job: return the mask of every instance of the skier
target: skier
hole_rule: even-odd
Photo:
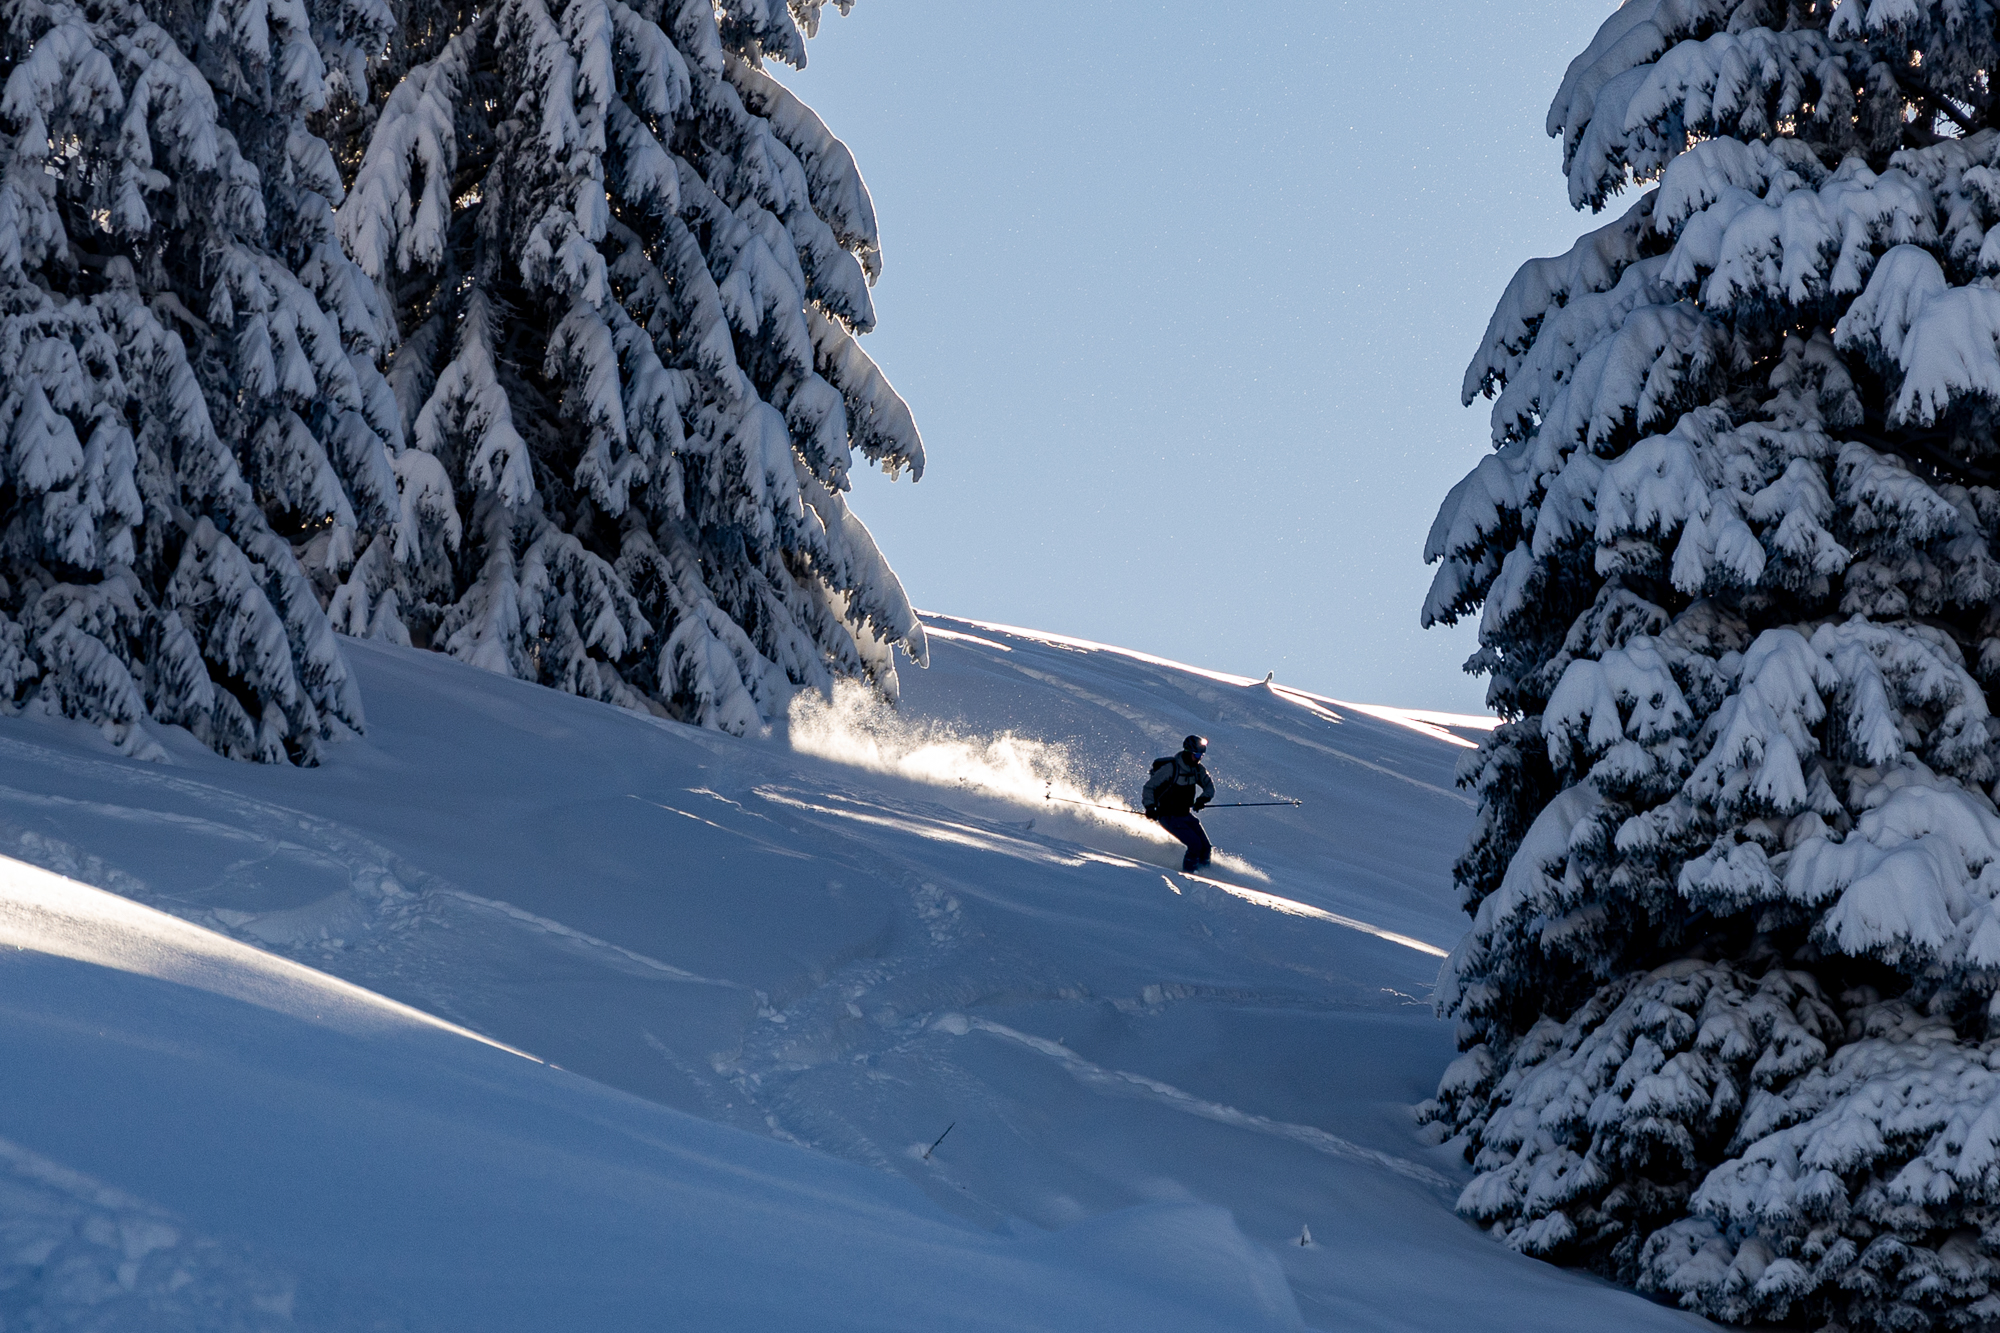
[[[1182,870],[1189,873],[1209,864],[1213,849],[1195,813],[1214,800],[1215,787],[1202,763],[1207,747],[1206,738],[1189,734],[1178,754],[1155,760],[1142,794],[1143,813],[1157,822],[1186,846]]]

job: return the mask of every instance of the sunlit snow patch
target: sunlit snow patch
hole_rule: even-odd
[[[1371,935],[1440,958],[1448,956],[1447,950],[1412,937],[1387,930],[1364,921],[1330,912],[1280,896],[1206,877],[1183,872],[1185,878],[1219,889],[1234,896],[1281,913],[1322,920]]]
[[[41,953],[186,986],[277,1012],[355,1031],[414,1025],[439,1029],[535,1060],[522,1052],[351,983],[245,945],[162,912],[10,858],[0,857],[0,947]]]
[[[1327,700],[1352,711],[1403,726],[1460,748],[1475,748],[1475,743],[1456,734],[1457,730],[1488,732],[1498,728],[1500,719],[1491,715],[1464,714]]]

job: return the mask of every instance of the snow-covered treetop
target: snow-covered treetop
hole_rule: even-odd
[[[1624,184],[1655,180],[1679,154],[1701,139],[1788,139],[1811,146],[1826,161],[1857,155],[1874,164],[1910,141],[1977,129],[1991,107],[1986,75],[1996,50],[1991,6],[1971,0],[1628,0],[1601,28],[1590,46],[1571,63],[1549,112],[1548,133],[1561,138],[1572,204],[1596,208]]]
[[[401,545],[396,572],[366,559],[335,607],[342,624],[372,634],[391,583],[409,631],[479,664],[635,706],[646,698],[679,716],[744,730],[780,713],[791,689],[862,674],[894,694],[893,646],[924,661],[923,631],[899,583],[845,500],[854,452],[891,474],[923,472],[923,444],[909,409],[856,341],[876,324],[870,288],[881,266],[874,206],[850,153],[811,110],[765,71],[769,61],[800,65],[823,6],[815,0],[509,0],[454,15],[375,113],[338,226],[350,252],[400,307],[406,337],[392,373],[414,449],[442,464],[423,486],[439,505],[425,541]]]
[[[1963,482],[1993,477],[1974,456],[1978,426],[2000,402],[2000,293],[1988,285],[2000,268],[2000,130],[1895,151],[1880,172],[1855,155],[1828,168],[1803,141],[1711,139],[1679,153],[1660,173],[1659,184],[1616,221],[1585,236],[1564,256],[1526,264],[1507,287],[1466,377],[1465,398],[1490,393],[1495,453],[1462,482],[1438,516],[1424,554],[1433,561],[1451,556],[1426,607],[1427,620],[1449,619],[1481,600],[1500,570],[1487,567],[1507,514],[1532,516],[1546,544],[1586,520],[1601,542],[1613,536],[1619,510],[1596,509],[1594,460],[1615,455],[1725,391],[1730,382],[1771,355],[1763,415],[1793,438],[1780,449],[1820,455],[1835,449],[1827,430],[1874,439],[1883,458],[1860,469],[1901,495],[1906,511],[1935,510],[1934,531],[1955,502],[1925,483],[1889,478],[1901,461],[1947,466]],[[1851,378],[1859,372],[1878,378],[1886,390],[1878,416],[1865,411]],[[1796,511],[1777,491],[1761,499],[1752,489],[1743,498],[1775,524]],[[1805,532],[1794,518],[1783,555],[1797,552]],[[1649,529],[1677,526],[1680,514],[1652,514]],[[1679,580],[1689,592],[1702,587],[1691,571]]]

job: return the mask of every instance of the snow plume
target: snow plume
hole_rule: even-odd
[[[1055,816],[1072,821],[1061,835],[1105,852],[1151,864],[1179,866],[1181,844],[1134,809],[1130,795],[1093,786],[1079,758],[1062,745],[1005,731],[991,735],[965,731],[935,720],[906,718],[863,682],[837,680],[830,699],[814,691],[801,691],[790,704],[790,745],[797,752],[1042,812],[1036,823]],[[1269,876],[1240,857],[1216,851],[1215,867],[1264,882]]]
[[[831,699],[813,691],[800,691],[790,706],[790,738],[795,751],[930,785],[947,786],[1041,807],[1046,797],[1128,808],[1129,800],[1085,787],[1065,747],[1007,732],[985,736],[963,732],[937,721],[905,719],[865,685],[843,679],[835,683]],[[1138,820],[1138,816],[1071,805],[1076,810],[1122,824]]]

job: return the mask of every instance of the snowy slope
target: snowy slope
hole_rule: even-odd
[[[0,1101],[0,1224],[8,1243],[0,1316],[109,1327],[1185,1329],[1697,1328],[1698,1321],[1504,1251],[1450,1213],[1463,1167],[1416,1139],[1406,1106],[1428,1093],[1452,1046],[1426,1004],[1440,954],[1462,929],[1447,874],[1472,812],[1450,781],[1460,742],[1449,728],[1045,635],[935,617],[934,668],[908,672],[900,715],[849,698],[796,714],[789,738],[739,742],[492,677],[435,655],[352,642],[371,728],[310,772],[229,763],[168,734],[169,764],[125,760],[85,726],[26,717],[0,723],[0,851],[111,891],[117,898],[15,867],[0,883],[0,1051],[17,1092]],[[1207,820],[1224,854],[1209,881],[1178,874],[1178,848],[1133,818],[1043,798],[1128,802],[1153,757],[1191,729],[1207,733],[1224,799],[1302,798],[1303,809],[1216,810]]]

